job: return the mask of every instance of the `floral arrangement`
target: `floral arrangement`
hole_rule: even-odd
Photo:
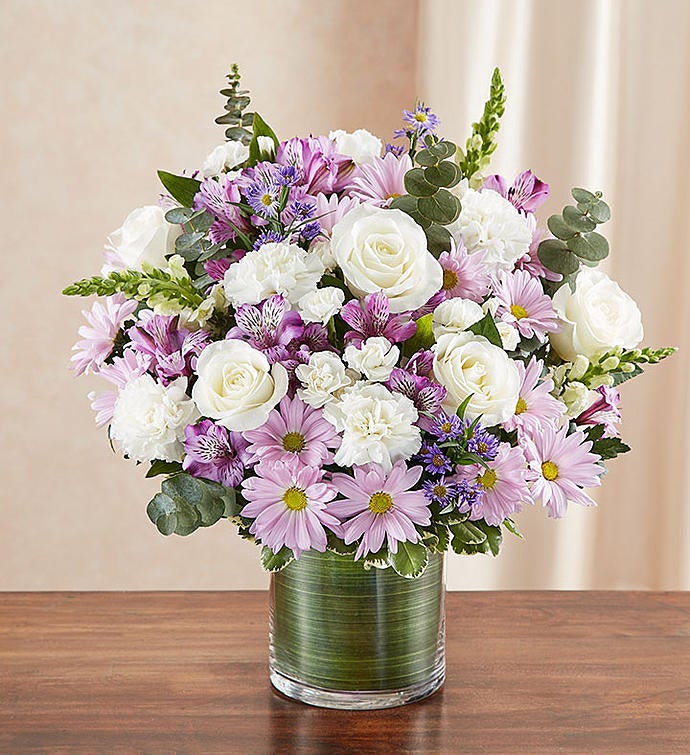
[[[596,266],[609,254],[606,239],[595,230],[611,216],[599,192],[572,189],[573,202],[541,227],[534,212],[548,198],[549,186],[527,170],[511,182],[487,170],[506,101],[498,69],[483,113],[463,149],[438,134],[440,119],[422,103],[407,111],[391,145],[364,130],[280,141],[259,115],[248,111],[250,99],[234,66],[224,94],[226,138],[191,176],[158,173],[167,192],[157,204],[135,209],[109,238],[102,274],[66,287],[64,294],[101,297],[88,312],[72,357],[75,373],[97,373],[111,388],[90,398],[98,421],[127,458],[149,465],[147,476],[166,475],[161,491],[148,504],[148,515],[162,533],[185,535],[228,518],[244,537],[259,543],[265,568],[278,570],[307,550],[331,551],[414,578],[424,571],[430,550],[498,554],[504,528],[519,536],[513,517],[526,505],[542,505],[551,517],[563,517],[569,504],[595,505],[585,489],[599,485],[608,460],[630,449],[619,438],[619,384],[669,355],[674,349],[638,349],[644,331],[636,302]]]

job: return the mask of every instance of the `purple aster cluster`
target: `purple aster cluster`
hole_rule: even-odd
[[[393,132],[395,137],[410,137],[414,136],[418,138],[433,134],[440,123],[440,119],[426,106],[422,102],[418,102],[413,110],[403,110],[403,119],[404,127]]]
[[[497,437],[489,432],[478,423],[473,426],[473,422],[465,421],[465,432],[467,439],[467,450],[486,460],[494,460],[497,454],[499,447],[499,441]]]
[[[456,440],[463,436],[465,426],[462,420],[456,414],[448,415],[445,411],[441,410],[434,418],[431,423],[428,431],[441,442],[447,441]]]
[[[424,443],[418,456],[422,462],[427,473],[434,475],[443,475],[453,472],[454,466],[447,454],[435,443]]]

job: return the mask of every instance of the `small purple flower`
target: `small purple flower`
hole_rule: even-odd
[[[221,244],[236,238],[236,229],[245,232],[251,229],[237,205],[241,200],[239,186],[224,175],[220,175],[217,180],[213,178],[207,178],[202,181],[199,190],[195,196],[193,206],[195,210],[205,209],[216,219],[209,230],[209,239],[214,244]]]
[[[383,292],[379,292],[367,295],[362,302],[352,300],[346,304],[340,312],[340,316],[353,329],[345,333],[345,342],[359,347],[368,337],[385,336],[392,344],[404,341],[416,333],[416,324],[405,314],[390,315],[390,302]]]
[[[299,219],[308,219],[313,217],[316,211],[316,206],[314,202],[310,200],[303,200],[298,199],[291,201],[287,208],[293,217]]]
[[[397,157],[401,157],[405,151],[405,147],[401,145],[402,146],[398,146],[388,143],[386,143],[384,151],[384,156],[390,153]]]
[[[304,225],[300,230],[300,235],[305,241],[309,242],[316,238],[321,232],[321,227],[318,221],[313,221]]]
[[[510,201],[518,210],[526,214],[534,212],[549,196],[549,185],[537,178],[533,171],[527,170],[517,176],[512,186],[508,186],[505,178],[497,174],[489,176],[483,184],[483,188],[494,190]]]
[[[285,240],[285,236],[277,231],[271,230],[264,230],[259,235],[253,245],[253,250],[256,251],[261,248],[264,244],[271,243],[279,243]]]
[[[456,501],[458,494],[458,484],[443,477],[436,480],[425,481],[422,485],[424,493],[428,500],[438,503],[441,507],[445,507]]]
[[[429,134],[433,134],[438,125],[440,125],[440,119],[427,107],[422,102],[418,102],[414,111],[407,110],[403,110],[403,122],[406,127],[395,131],[394,135],[398,137],[415,134],[421,137]]]
[[[231,262],[229,259],[218,259],[216,260],[209,260],[203,263],[204,269],[211,279],[217,282],[223,280],[225,272],[229,269]]]
[[[226,338],[235,338],[248,341],[254,348],[264,351],[268,360],[272,364],[287,356],[287,345],[295,339],[301,338],[304,331],[304,324],[299,314],[290,308],[285,299],[280,295],[273,295],[257,306],[248,304],[240,305],[235,314],[236,326],[229,331]]]
[[[476,424],[472,430],[468,440],[467,447],[469,451],[486,460],[491,460],[495,459],[499,449],[499,442],[498,438],[487,431],[480,424]],[[469,430],[471,426],[471,421],[466,421],[466,426]]]
[[[438,475],[443,475],[453,471],[453,465],[448,457],[438,445],[434,444],[424,444],[419,454],[419,458],[423,461],[426,471],[431,474]]]
[[[260,163],[253,170],[253,179],[243,187],[243,193],[248,203],[259,217],[267,219],[277,217],[280,205],[281,186],[276,177],[276,171],[270,163]]]
[[[248,444],[239,433],[229,431],[224,427],[215,424],[206,418],[197,424],[186,426],[184,444],[186,455],[183,461],[183,469],[193,476],[218,482],[227,487],[236,487],[243,480],[245,465],[248,459],[246,451]]]
[[[455,440],[463,434],[464,429],[464,425],[461,419],[455,414],[448,415],[445,411],[442,410],[436,414],[429,427],[429,432],[442,442],[451,440]]]
[[[299,172],[295,166],[291,165],[286,165],[284,166],[280,166],[277,171],[276,180],[279,185],[290,187],[296,184],[300,178]]]
[[[386,385],[390,390],[402,394],[412,401],[419,414],[419,418],[416,424],[428,431],[435,417],[441,409],[441,404],[447,393],[445,388],[427,377],[418,375],[401,368],[393,368]]]
[[[478,506],[483,502],[485,488],[480,483],[467,479],[459,479],[455,481],[457,498],[457,508],[460,513],[466,513]]]

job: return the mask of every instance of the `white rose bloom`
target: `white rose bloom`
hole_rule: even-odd
[[[175,250],[175,239],[182,233],[181,226],[168,223],[165,219],[165,211],[156,204],[135,209],[127,217],[122,226],[109,235],[107,248],[115,253],[127,268],[140,271],[144,262],[156,268],[165,268],[167,255],[173,254]]]
[[[297,388],[297,394],[301,400],[315,408],[319,408],[334,400],[343,389],[352,385],[353,380],[339,356],[331,352],[314,352],[310,357],[308,364],[298,365],[295,372],[296,376],[304,388]]]
[[[245,145],[238,141],[228,141],[218,146],[205,158],[201,172],[203,177],[213,177],[218,176],[222,173],[229,171],[245,162],[249,157],[249,148]]]
[[[467,188],[462,197],[462,208],[459,218],[447,228],[458,244],[461,240],[469,253],[484,252],[484,262],[488,272],[496,273],[500,270],[510,271],[514,268],[516,261],[528,251],[532,240],[532,222],[497,192],[491,190],[477,191]]]
[[[230,339],[212,343],[201,352],[197,364],[198,379],[192,390],[192,396],[201,414],[215,420],[221,425],[233,431],[242,431],[254,429],[265,423],[270,412],[287,393],[288,383],[287,370],[280,364],[270,365],[264,354],[244,341]]]
[[[331,243],[334,256],[344,275],[347,285],[354,294],[360,297],[381,290],[389,298],[391,312],[396,313],[419,308],[442,287],[443,271],[437,260],[428,252],[426,236],[421,227],[405,213],[397,209],[389,210],[360,203],[333,227]]]
[[[235,308],[243,304],[257,304],[273,294],[281,294],[292,304],[296,304],[304,295],[314,290],[325,270],[318,256],[302,249],[297,245],[284,242],[276,243],[270,242],[249,253],[238,262],[231,265],[224,275],[224,287],[227,298]]]
[[[468,299],[456,298],[451,298],[440,303],[434,311],[432,321],[433,336],[437,339],[445,333],[458,333],[466,330],[484,317],[484,312],[481,306],[475,302]]]
[[[337,150],[340,154],[348,156],[358,165],[372,162],[374,158],[380,156],[383,145],[380,139],[365,129],[358,129],[353,132],[349,133],[343,130],[337,130],[329,132],[329,139],[335,142]]]
[[[509,323],[505,322],[497,322],[496,325],[498,331],[501,339],[503,349],[507,351],[514,351],[517,347],[520,341],[520,335],[517,329]]]
[[[419,451],[421,444],[420,429],[413,424],[418,418],[418,413],[411,400],[400,394],[390,392],[384,385],[359,382],[344,391],[340,400],[328,404],[324,407],[323,415],[342,435],[342,443],[335,456],[335,463],[345,466],[360,465],[372,462],[379,464],[387,471],[391,469],[394,462],[401,459],[407,459]]]
[[[400,350],[384,337],[370,337],[363,343],[361,349],[349,344],[345,349],[344,356],[350,367],[362,373],[370,380],[380,382],[387,380],[396,364],[400,355]]]
[[[571,292],[569,285],[562,285],[553,297],[553,304],[562,326],[560,332],[550,334],[551,344],[563,359],[573,361],[579,353],[589,358],[599,355],[616,347],[631,349],[638,345],[644,336],[640,310],[634,300],[603,272],[584,266],[577,275],[575,293]]]
[[[184,428],[195,421],[199,415],[194,403],[185,393],[187,378],[179,378],[166,387],[156,381],[151,375],[145,374],[131,381],[121,390],[115,403],[110,431],[112,438],[129,458],[142,462],[158,459],[165,461],[181,461],[183,457]]]
[[[342,309],[344,302],[344,293],[340,288],[334,287],[326,287],[305,293],[299,301],[298,309],[302,317],[305,322],[319,322],[325,325],[332,316],[338,313]]]
[[[513,416],[521,385],[520,373],[514,361],[509,358],[503,349],[491,344],[486,338],[469,333],[443,334],[432,348],[434,352],[433,370],[436,378],[448,391],[442,407],[449,413],[455,412],[464,399],[471,395],[465,414],[471,420],[482,414],[482,425],[492,426],[505,421]]]

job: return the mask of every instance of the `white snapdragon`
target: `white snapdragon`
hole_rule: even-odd
[[[340,129],[329,132],[329,139],[335,142],[336,148],[339,153],[350,157],[358,165],[371,162],[376,157],[380,156],[383,145],[380,139],[365,129],[358,129],[351,133]]]
[[[305,322],[319,322],[325,325],[331,317],[338,313],[342,309],[344,302],[344,293],[341,288],[333,287],[325,287],[305,293],[299,301],[298,309],[302,317]]]
[[[166,267],[166,257],[175,252],[175,240],[182,232],[181,227],[167,222],[165,218],[165,211],[157,205],[150,205],[135,209],[129,214],[120,228],[110,234],[106,248],[115,254],[124,266],[129,269],[141,271],[143,263],[159,269]]]
[[[249,148],[241,142],[237,141],[227,141],[213,149],[205,159],[201,171],[203,177],[215,177],[241,165],[249,158]]]
[[[270,242],[262,246],[256,251],[249,253],[238,262],[231,265],[224,275],[224,288],[228,300],[236,307],[246,303],[257,304],[272,295],[281,294],[294,306],[305,294],[314,291],[324,272],[324,267],[318,256],[302,249],[295,244]]]
[[[486,338],[467,333],[441,335],[433,347],[434,354],[433,371],[437,379],[448,391],[443,404],[445,411],[453,413],[466,398],[471,396],[466,409],[466,417],[473,419],[482,414],[482,424],[492,426],[508,420],[514,413],[521,385],[520,373],[514,361],[509,358],[503,349],[490,343]]]
[[[344,357],[350,367],[364,374],[369,380],[382,382],[388,379],[399,358],[400,354],[398,347],[393,345],[384,336],[366,338],[360,349],[353,345],[349,345],[345,348]]]
[[[198,359],[196,370],[198,378],[192,390],[192,396],[198,408],[202,414],[215,420],[221,425],[231,430],[240,431],[255,429],[266,422],[271,411],[287,393],[288,383],[287,371],[280,363],[270,365],[264,354],[244,341],[229,339],[212,343],[203,350]]]
[[[437,339],[445,333],[459,333],[470,327],[484,317],[484,312],[481,306],[472,300],[459,298],[451,298],[440,303],[434,311],[432,321],[433,336]]]
[[[439,263],[428,251],[426,235],[420,226],[410,217],[398,209],[388,210],[362,203],[349,212],[333,227],[331,243],[334,256],[344,275],[347,285],[354,294],[360,297],[379,291],[383,292],[389,300],[391,312],[396,313],[419,308],[435,293],[440,290],[443,280],[443,271]]]
[[[112,438],[129,458],[143,463],[157,459],[165,461],[181,461],[183,457],[184,428],[200,417],[195,405],[185,392],[187,378],[179,378],[165,387],[150,375],[146,374],[129,381],[120,392],[114,406],[110,432]]]
[[[322,351],[311,354],[308,364],[298,365],[295,371],[296,376],[303,386],[297,389],[297,394],[302,401],[314,407],[319,408],[334,400],[342,390],[353,384],[353,377],[346,369],[339,356],[331,352]]]
[[[507,200],[498,193],[491,190],[478,191],[467,188],[462,195],[462,208],[458,219],[447,227],[457,242],[462,242],[469,253],[484,252],[483,260],[488,272],[496,273],[500,270],[511,271],[518,259],[528,252],[532,239],[533,228],[531,220],[520,212]]]
[[[577,275],[574,293],[568,285],[561,286],[553,297],[553,305],[562,326],[560,331],[549,335],[553,347],[564,360],[573,361],[579,353],[590,358],[618,347],[631,350],[643,340],[643,329],[640,310],[634,300],[603,272],[584,266]]]
[[[560,399],[565,405],[567,409],[566,414],[570,419],[576,417],[589,407],[593,401],[598,395],[595,391],[591,390],[584,384],[578,381],[574,381],[567,384],[562,393]]]
[[[340,400],[329,403],[324,407],[324,416],[342,435],[342,442],[335,456],[335,463],[345,466],[379,463],[387,472],[397,460],[407,459],[419,451],[421,444],[421,432],[414,424],[418,418],[418,413],[411,400],[403,395],[391,392],[384,385],[359,382],[342,392]]]

